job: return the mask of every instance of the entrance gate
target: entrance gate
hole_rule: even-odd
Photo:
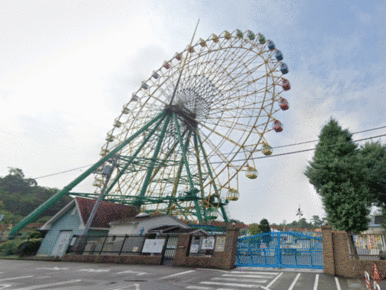
[[[239,238],[237,246],[237,255],[236,266],[266,267],[289,268],[300,268],[323,269],[322,248],[322,238],[304,235],[299,233],[289,232],[277,232],[273,233],[267,233],[249,237]]]

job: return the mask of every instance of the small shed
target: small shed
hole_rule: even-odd
[[[46,234],[37,254],[39,256],[62,256],[65,252],[73,235],[80,235],[82,233],[96,201],[95,199],[91,199],[76,197],[54,216],[41,227],[40,231]],[[137,215],[139,212],[137,208],[133,206],[129,206],[110,202],[102,201],[99,205],[98,209],[95,215],[89,231],[87,235],[102,236],[108,235],[109,227],[109,223],[113,221],[127,218],[131,218]]]

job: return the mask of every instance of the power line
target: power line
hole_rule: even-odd
[[[258,159],[262,159],[266,158],[275,157],[281,156],[288,155],[310,151],[316,150],[316,148],[312,148],[310,149],[299,150],[297,151],[287,152],[279,154],[269,155],[267,156],[255,157],[247,159],[246,158],[235,160],[231,160],[234,162],[244,161],[252,159],[254,160]],[[358,142],[362,141],[386,136],[386,134],[381,134],[383,135],[379,135],[365,138],[356,140],[351,141],[353,142]],[[342,143],[338,143],[330,145],[322,146],[323,147],[332,147],[345,144],[347,144],[350,142],[344,142]],[[212,162],[212,164],[224,163],[221,161],[217,162]]]
[[[69,172],[74,171],[80,169],[82,169],[90,166],[94,164],[90,164],[88,165],[87,165],[80,167],[63,171],[56,173],[51,174],[37,177],[35,178],[31,178],[36,180],[37,179],[53,176]]]
[[[312,151],[316,149],[317,148],[310,148],[312,149],[307,149],[277,154],[266,156],[248,158],[253,160],[273,157],[288,155],[310,151]],[[32,179],[39,179],[53,176],[85,168],[90,166],[94,164],[90,164],[84,166],[55,173],[34,178]],[[310,143],[317,142],[320,140],[309,140],[311,141],[307,141],[290,144],[280,146],[272,147],[274,149],[288,147],[305,144]],[[386,126],[383,126],[375,128],[360,131],[352,133],[352,135],[382,129],[386,128]],[[379,135],[371,137],[361,139],[357,140],[353,140],[353,142],[358,142],[362,141],[386,136],[386,134],[382,134],[384,135]],[[327,147],[340,145],[344,144],[348,143],[347,142],[345,143],[341,143],[330,145],[327,146]],[[243,158],[245,159],[232,160],[235,162],[244,161],[248,159]],[[217,162],[212,162],[212,164],[216,164],[221,163],[223,162],[221,161]]]

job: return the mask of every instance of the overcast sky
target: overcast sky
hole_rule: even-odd
[[[287,76],[293,88],[286,95],[291,109],[274,116],[285,125],[283,133],[270,132],[269,136],[272,147],[316,139],[322,127],[331,116],[337,119],[343,127],[355,132],[386,125],[384,109],[386,93],[386,1],[185,1],[3,1],[0,17],[0,176],[6,175],[9,167],[21,168],[27,177],[34,178],[96,163],[107,132],[112,128],[113,122],[131,95],[150,74],[189,43],[198,19],[200,23],[195,38],[207,38],[213,33],[219,34],[225,30],[251,30],[273,40],[283,53],[290,72]],[[300,203],[305,218],[310,219],[314,215],[324,216],[321,201],[304,175],[307,163],[313,155],[313,151],[303,153],[257,160],[256,165],[260,175],[255,181],[241,177],[240,200],[230,205],[231,217],[249,223],[258,222],[265,217],[270,222],[293,221]],[[39,185],[60,188],[68,184],[81,173],[82,169],[55,176],[37,179]],[[291,151],[312,148],[314,143],[300,146],[277,149],[273,153],[283,153]],[[384,129],[355,135],[354,140],[386,133]]]

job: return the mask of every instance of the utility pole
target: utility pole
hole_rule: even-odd
[[[298,210],[296,214],[298,217],[298,226],[300,230],[300,219],[302,215],[303,217],[303,214],[300,207],[300,203],[299,206]]]
[[[101,174],[106,176],[103,186],[99,195],[96,201],[88,219],[84,229],[82,233],[78,242],[76,243],[75,252],[81,254],[85,245],[86,239],[86,237],[91,226],[91,224],[93,220],[98,209],[99,205],[103,198],[109,181],[118,161],[119,157],[118,153],[108,161],[113,165],[109,166],[111,165],[105,165],[102,170]]]

